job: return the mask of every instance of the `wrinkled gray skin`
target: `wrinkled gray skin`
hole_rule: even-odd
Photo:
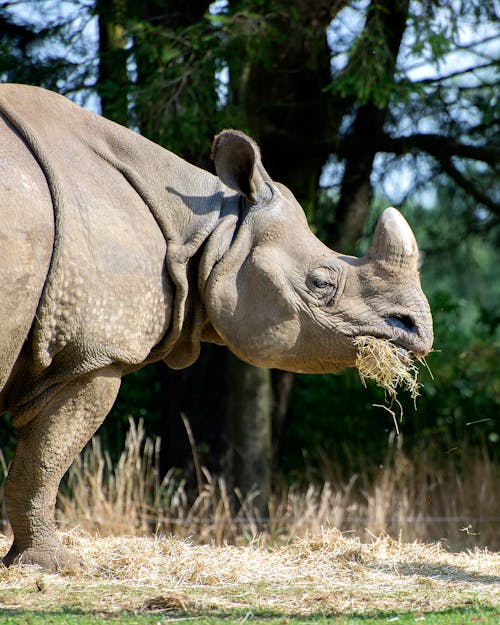
[[[122,375],[160,358],[174,368],[186,367],[198,357],[201,340],[223,344],[248,363],[300,372],[331,372],[355,365],[354,337],[366,334],[388,338],[416,354],[426,354],[432,346],[432,323],[429,308],[419,284],[416,243],[409,226],[397,210],[388,208],[380,218],[369,254],[359,259],[329,251],[309,230],[302,210],[288,189],[272,181],[264,169],[256,143],[238,131],[224,131],[214,139],[213,155],[218,177],[201,170],[134,133],[78,107],[58,95],[34,87],[0,85],[0,412],[9,410],[20,435],[6,485],[7,508],[15,539],[3,563],[36,563],[53,570],[75,565],[73,557],[56,539],[53,516],[58,484],[68,467],[104,419],[116,397]]]

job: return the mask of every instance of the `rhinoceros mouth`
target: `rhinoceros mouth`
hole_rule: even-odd
[[[413,357],[418,357],[427,354],[430,348],[425,336],[422,336],[417,327],[409,316],[395,316],[387,317],[385,321],[388,327],[388,331],[385,336],[401,349],[405,354],[404,358]]]
[[[378,331],[372,331],[368,333],[374,337],[389,340],[401,349],[401,355],[403,359],[425,355],[428,351],[426,338],[420,334],[417,324],[413,320],[411,316],[404,314],[393,314],[383,318],[385,329],[381,326]]]

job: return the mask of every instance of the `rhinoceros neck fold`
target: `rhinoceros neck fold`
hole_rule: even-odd
[[[77,106],[61,96],[42,89],[17,85],[0,86],[0,110],[27,144],[47,179],[52,198],[55,226],[55,239],[50,267],[33,328],[33,351],[35,376],[55,362],[64,360],[64,367],[74,373],[93,369],[115,363],[131,368],[149,359],[166,358],[171,354],[174,366],[187,366],[198,348],[194,345],[178,347],[183,341],[184,327],[200,323],[196,284],[191,285],[193,270],[190,263],[218,223],[224,188],[216,177],[188,163],[137,134]]]
[[[224,187],[216,177],[137,135],[132,135],[134,140],[130,141],[130,133],[125,130],[125,144],[108,141],[103,145],[97,144],[93,148],[99,157],[109,162],[119,171],[148,207],[166,243],[166,269],[174,287],[174,300],[172,304],[172,314],[168,331],[148,356],[148,360],[163,359],[171,368],[183,368],[193,363],[199,355],[202,328],[206,321],[204,312],[200,304],[197,286],[198,254],[219,223],[224,191]],[[155,162],[154,171],[146,170],[149,162]],[[145,168],[136,166],[138,162],[145,162]],[[119,127],[120,134],[124,134],[123,129]]]

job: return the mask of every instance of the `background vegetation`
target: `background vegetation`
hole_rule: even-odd
[[[404,415],[398,447],[412,459],[432,449],[435,472],[452,458],[457,476],[464,470],[463,458],[479,449],[488,462],[500,460],[500,327],[500,201],[498,183],[498,17],[492,4],[476,0],[352,0],[235,0],[212,2],[205,0],[4,0],[0,2],[0,79],[47,86],[136,130],[199,165],[208,168],[211,137],[223,127],[239,127],[254,136],[262,147],[264,163],[273,178],[287,184],[301,201],[313,229],[329,245],[344,252],[363,253],[378,214],[388,203],[398,205],[413,226],[425,258],[421,277],[435,317],[435,353],[428,358],[434,378],[423,372],[424,387],[416,409],[403,397]],[[112,415],[99,434],[112,457],[118,458],[130,415],[144,418],[149,433],[161,436],[160,472],[179,466],[188,481],[194,476],[192,449],[180,414],[188,416],[201,463],[246,494],[256,485],[260,493],[254,504],[267,515],[273,471],[278,483],[347,478],[362,469],[374,479],[394,439],[392,417],[375,405],[383,399],[377,388],[363,389],[355,371],[330,376],[297,376],[240,365],[224,350],[209,346],[195,366],[178,373],[157,364],[126,378]],[[2,424],[2,445],[8,458],[14,439],[7,416]]]

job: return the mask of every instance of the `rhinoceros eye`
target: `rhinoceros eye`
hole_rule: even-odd
[[[337,289],[338,279],[337,271],[333,268],[329,267],[320,267],[313,271],[309,276],[307,282],[310,290],[315,297],[320,301],[322,305],[329,305],[333,301]]]
[[[313,286],[316,288],[321,290],[326,289],[332,286],[333,286],[332,283],[322,278],[318,277],[313,277],[312,282]]]

